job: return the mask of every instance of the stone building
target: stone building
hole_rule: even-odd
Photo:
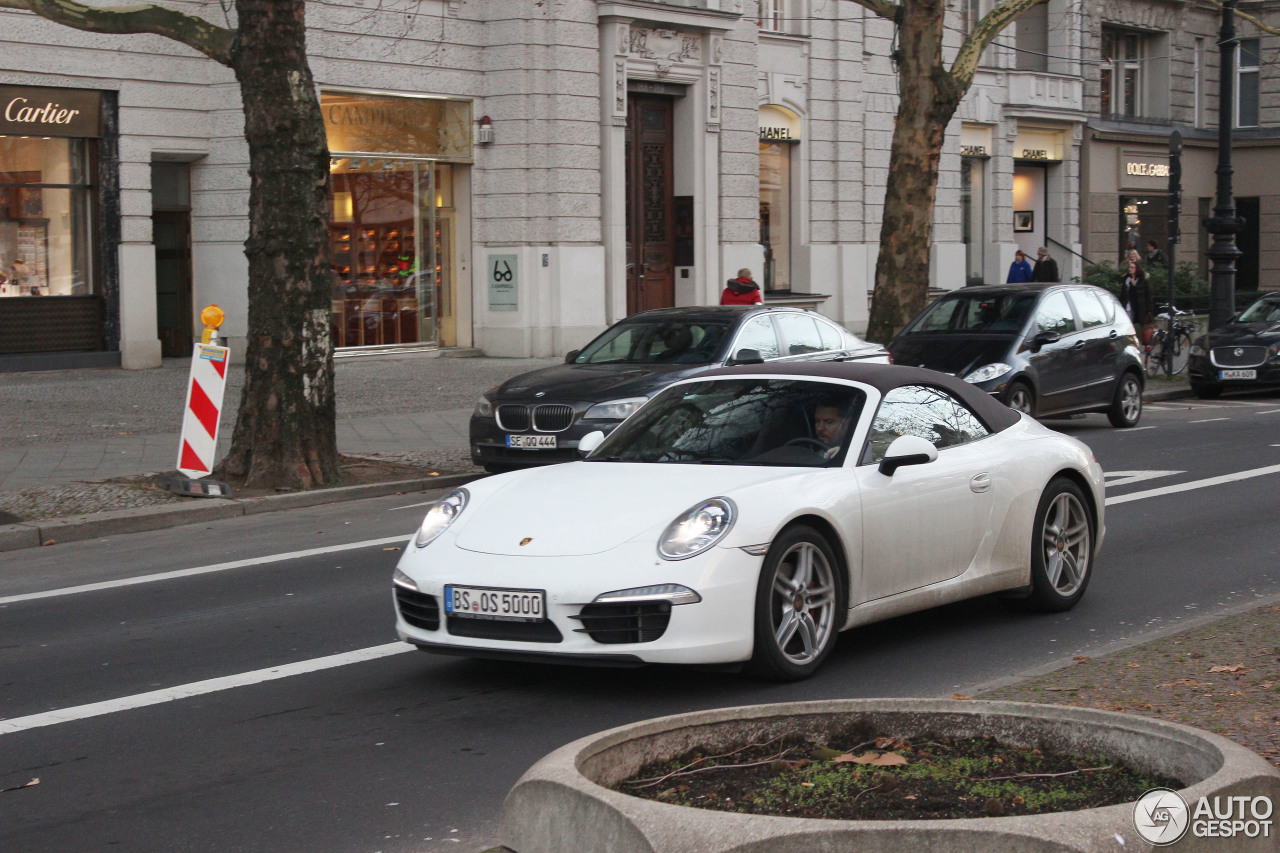
[[[1205,253],[1213,239],[1201,224],[1216,204],[1218,151],[1221,12],[1211,4],[1149,0],[1110,0],[1087,7],[1085,62],[1087,125],[1083,162],[1083,254],[1092,261],[1122,262],[1131,243],[1145,256],[1150,239],[1164,252],[1168,252],[1170,137],[1175,129],[1182,135],[1180,242],[1175,245],[1175,262],[1192,261],[1207,279],[1209,266]],[[1233,62],[1232,156],[1235,206],[1247,222],[1236,240],[1242,254],[1237,263],[1236,289],[1239,293],[1280,288],[1280,169],[1280,77],[1275,70],[1280,37],[1265,33],[1244,20],[1237,20]],[[1243,2],[1238,7],[1272,25],[1280,24],[1280,2]]]
[[[865,329],[896,103],[895,26],[851,2],[807,0],[349,0],[308,4],[309,50],[331,148],[333,331],[341,352],[430,347],[472,349],[499,356],[553,355],[581,345],[606,325],[645,307],[715,303],[726,279],[748,266],[766,286],[766,300],[812,306],[855,330]],[[60,27],[26,12],[0,11],[0,254],[7,277],[0,297],[0,371],[103,363],[141,369],[189,352],[202,306],[216,302],[229,318],[221,331],[241,353],[246,311],[247,159],[238,89],[230,71],[175,43],[153,36],[100,36]],[[1068,0],[1037,6],[997,40],[951,128],[941,166],[930,286],[939,290],[1003,280],[1014,250],[1050,246],[1067,278],[1090,252],[1108,253],[1096,205],[1115,211],[1119,191],[1080,193],[1086,132],[1102,157],[1096,93],[1086,94],[1086,80],[1096,80],[1098,20]],[[958,0],[948,20],[951,49],[990,5],[989,0]],[[189,12],[221,15],[212,3],[189,2]],[[1089,211],[1090,245],[1082,245],[1081,209]]]

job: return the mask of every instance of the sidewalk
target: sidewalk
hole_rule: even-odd
[[[107,480],[174,471],[190,359],[172,359],[157,369],[138,371],[107,369],[0,374],[0,550],[192,523],[218,517],[360,498],[388,492],[388,484],[321,490],[244,501],[179,497],[164,491],[139,489]],[[341,358],[335,361],[338,447],[341,453],[400,463],[445,475],[478,476],[468,453],[468,421],[477,399],[485,390],[523,371],[558,363],[558,359],[442,358],[433,352]],[[229,373],[218,442],[219,459],[228,450],[243,380],[243,370],[234,366]],[[1185,379],[1149,381],[1145,399],[1168,399],[1190,393]],[[454,479],[424,477],[397,485],[401,491],[443,487]]]

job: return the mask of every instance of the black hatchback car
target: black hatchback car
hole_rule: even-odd
[[[1225,390],[1239,390],[1280,387],[1280,292],[1264,295],[1225,325],[1195,340],[1190,349],[1188,366],[1191,389],[1200,398],[1216,398]]]
[[[1017,409],[1036,417],[1086,412],[1106,412],[1114,427],[1133,427],[1141,418],[1144,377],[1140,347],[1134,327],[1119,302],[1107,290],[1087,285],[1041,283],[969,287],[947,294],[930,305],[890,342],[888,348],[894,363],[934,369],[960,377]]]
[[[472,462],[491,472],[578,459],[578,439],[595,430],[610,431],[648,399],[670,383],[718,366],[763,361],[864,360],[888,362],[884,348],[867,342],[819,314],[801,308],[758,306],[714,306],[656,309],[632,315],[607,329],[582,349],[568,352],[564,364],[523,373],[483,394],[469,422]]]

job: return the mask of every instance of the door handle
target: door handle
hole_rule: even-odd
[[[1083,340],[1080,340],[1073,345],[1073,349],[1078,350],[1083,349],[1087,343]]]
[[[1114,339],[1118,337],[1118,333],[1114,328],[1109,334],[1110,339]]]
[[[986,492],[991,487],[992,481],[991,477],[989,473],[984,472],[976,475],[970,479],[970,488],[972,492],[979,494]]]

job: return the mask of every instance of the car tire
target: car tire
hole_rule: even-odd
[[[846,597],[843,568],[826,536],[808,525],[796,525],[783,531],[770,545],[758,580],[754,612],[754,646],[749,668],[756,676],[777,681],[797,681],[811,676],[831,652],[845,620]]]
[[[1222,394],[1222,388],[1217,386],[1207,385],[1203,385],[1192,383],[1190,388],[1198,399],[1213,400],[1220,398]]]
[[[1107,414],[1111,424],[1118,428],[1130,428],[1136,426],[1141,419],[1142,409],[1142,383],[1137,374],[1131,370],[1122,375],[1116,387],[1112,404]]]
[[[1016,411],[1023,412],[1035,418],[1036,402],[1034,392],[1028,383],[1021,381],[1015,381],[1009,385],[1004,397],[1005,404]]]
[[[1083,491],[1074,481],[1059,476],[1051,481],[1043,492],[1036,511],[1032,538],[1030,595],[1015,602],[1030,609],[1051,612],[1061,612],[1071,609],[1082,597],[1091,577],[1095,524]]]

